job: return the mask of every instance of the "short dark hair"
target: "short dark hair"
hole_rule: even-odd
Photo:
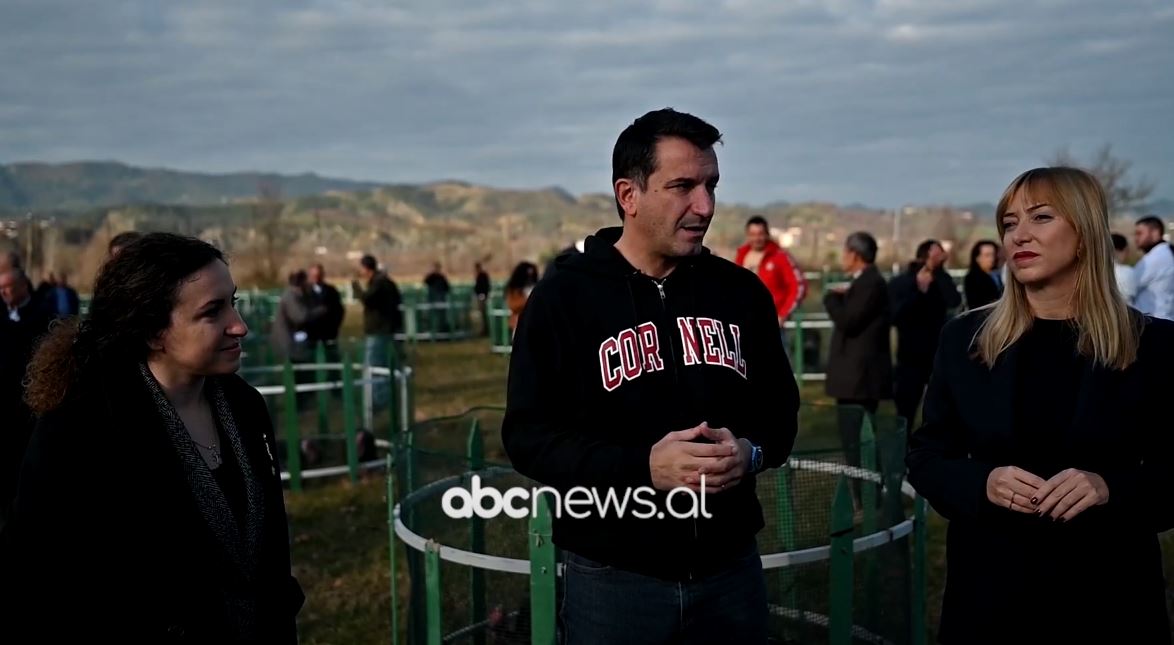
[[[696,116],[668,108],[648,112],[636,120],[621,132],[613,149],[612,162],[612,185],[621,178],[633,180],[641,189],[647,188],[647,180],[657,169],[656,146],[662,138],[675,137],[684,139],[703,151],[721,141],[722,134],[713,126]],[[617,198],[616,205],[621,221],[624,215],[623,209]]]
[[[1160,233],[1165,233],[1165,224],[1160,218],[1155,215],[1148,215],[1136,221],[1136,225],[1141,226],[1146,226]]]
[[[927,258],[934,245],[941,246],[937,240],[931,239],[927,239],[919,244],[916,249],[915,256],[916,260],[924,262]]]
[[[854,252],[867,264],[873,264],[876,258],[878,247],[876,240],[870,233],[859,231],[849,235],[845,241],[845,247]]]
[[[770,228],[768,222],[763,216],[759,215],[755,215],[748,219],[744,228],[748,229],[752,226],[759,225],[763,226],[769,232]]]
[[[1118,233],[1112,233],[1111,236],[1114,249],[1118,252],[1126,250],[1128,246],[1127,238],[1123,235]]]
[[[108,253],[113,254],[115,250],[123,248],[143,238],[145,234],[135,231],[125,231],[114,236],[110,241],[108,245]]]
[[[371,271],[376,271],[378,266],[377,261],[374,256],[368,254],[363,256],[360,261],[360,265],[367,269]]]

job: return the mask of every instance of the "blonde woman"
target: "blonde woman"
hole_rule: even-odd
[[[996,222],[1010,266],[1004,298],[950,322],[944,329],[924,407],[924,423],[912,437],[908,462],[910,482],[950,524],[947,542],[947,579],[939,638],[942,643],[1075,642],[1170,643],[1158,532],[1174,527],[1174,442],[1165,402],[1174,391],[1174,323],[1146,317],[1128,307],[1116,287],[1106,197],[1094,177],[1078,169],[1059,167],[1030,170],[1012,181],[999,202]]]

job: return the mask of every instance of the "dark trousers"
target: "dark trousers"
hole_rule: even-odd
[[[905,419],[907,432],[911,432],[914,428],[915,418],[918,412],[925,389],[928,383],[932,366],[928,365],[904,364],[898,363],[895,370],[894,397],[898,415]]]
[[[489,326],[489,317],[487,296],[478,295],[477,299],[479,311],[481,318],[481,336],[488,337],[490,333]]]
[[[878,400],[837,399],[837,414],[839,431],[846,462],[850,466],[859,467],[861,463],[860,454],[860,432],[864,413],[874,416],[878,407]],[[852,479],[852,487],[854,499],[859,507],[860,493],[860,484],[858,479]]]
[[[765,579],[757,549],[735,560],[725,571],[698,580],[675,582],[649,577],[604,565],[569,552],[564,552],[566,564],[559,615],[560,641],[564,645],[640,645],[709,643],[754,645],[766,643],[768,618]]]

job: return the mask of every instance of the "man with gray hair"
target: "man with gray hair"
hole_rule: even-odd
[[[32,427],[32,416],[23,402],[23,379],[37,342],[48,329],[50,320],[49,312],[32,293],[31,284],[13,254],[1,254],[0,261],[8,268],[0,273],[0,297],[3,301],[5,315],[0,318],[0,413],[3,419],[0,432],[0,526],[4,524],[16,487],[16,477]]]
[[[886,282],[875,265],[878,247],[875,239],[867,232],[856,232],[846,238],[841,257],[841,265],[844,272],[851,276],[851,282],[831,289],[824,297],[824,304],[834,325],[827,370],[826,393],[837,400],[840,433],[848,464],[860,466],[859,444],[862,413],[875,414],[880,400],[891,398],[892,376],[889,323],[889,300]]]

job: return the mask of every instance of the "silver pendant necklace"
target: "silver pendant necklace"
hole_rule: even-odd
[[[217,443],[213,442],[211,446],[201,444],[189,435],[190,440],[198,447],[208,451],[212,469],[221,466],[222,461]]]

